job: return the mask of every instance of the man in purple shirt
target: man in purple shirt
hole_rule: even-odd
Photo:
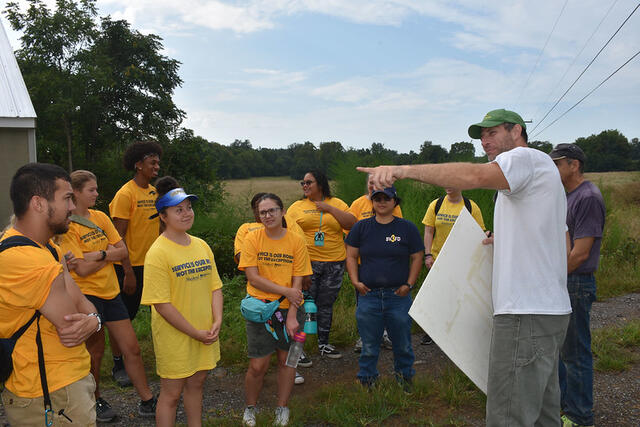
[[[574,144],[559,144],[549,153],[559,170],[562,182],[567,193],[567,225],[570,237],[571,248],[568,259],[568,288],[572,309],[568,331],[560,355],[559,373],[560,377],[562,419],[564,427],[583,426],[590,426],[594,425],[593,404],[593,371],[590,328],[590,314],[591,306],[596,297],[596,286],[594,274],[598,267],[605,216],[605,205],[600,191],[592,182],[585,180],[583,174],[586,157],[580,147]]]

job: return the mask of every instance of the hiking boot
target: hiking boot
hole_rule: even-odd
[[[307,368],[312,366],[313,362],[308,358],[304,352],[303,352],[300,357],[299,361],[298,362],[298,366],[301,367]]]
[[[275,411],[275,415],[274,426],[287,426],[289,422],[289,420],[290,412],[288,407],[277,407]]]
[[[433,344],[433,341],[429,335],[425,333],[421,340],[420,344],[423,345],[429,345]]]
[[[356,353],[360,353],[362,352],[363,342],[362,344],[362,339],[359,337],[354,347],[354,352]]]
[[[582,425],[575,422],[565,415],[561,416],[562,427],[595,427],[592,425]]]
[[[304,377],[296,371],[295,374],[294,384],[299,385],[303,384],[305,381]]]
[[[329,358],[335,359],[339,359],[342,358],[342,354],[337,350],[336,351],[335,347],[329,344],[320,344],[319,347],[319,352],[321,356],[325,356]]]
[[[251,427],[255,427],[256,425],[256,416],[257,410],[255,406],[247,406],[244,411],[242,424],[245,426]]]
[[[108,403],[101,397],[96,399],[96,420],[100,422],[112,422],[116,418],[117,414]]]
[[[112,376],[114,381],[121,387],[127,387],[132,386],[132,383],[127,374],[125,369],[124,368],[120,369],[116,369],[115,365],[112,369]]]
[[[155,417],[155,413],[157,402],[157,397],[153,397],[147,401],[140,401],[138,408],[138,414],[143,417]]]

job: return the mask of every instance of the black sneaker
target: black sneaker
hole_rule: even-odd
[[[342,354],[331,345],[329,344],[320,344],[319,347],[319,352],[321,356],[325,356],[329,358],[336,359],[342,358]]]
[[[140,401],[138,408],[138,414],[143,417],[155,417],[155,413],[157,402],[157,397],[153,397],[147,401]]]
[[[115,411],[111,407],[103,398],[97,398],[96,401],[96,420],[100,422],[113,422],[117,415]]]
[[[298,362],[298,366],[301,367],[307,368],[312,366],[313,364],[313,362],[307,356],[304,352],[303,352],[300,357]]]
[[[127,374],[125,369],[124,368],[120,369],[116,369],[115,365],[112,369],[112,377],[115,382],[121,387],[127,387],[132,386],[132,383]]]
[[[428,345],[433,344],[433,340],[431,338],[428,334],[424,334],[424,335],[421,340],[420,344],[423,345]]]

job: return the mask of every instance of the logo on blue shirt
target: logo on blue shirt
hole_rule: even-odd
[[[401,237],[399,236],[395,236],[393,233],[391,236],[387,236],[385,239],[386,242],[392,242],[392,243],[401,241]]]

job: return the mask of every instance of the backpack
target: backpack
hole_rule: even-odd
[[[4,383],[9,377],[13,370],[12,352],[18,340],[31,325],[35,320],[37,327],[36,341],[38,356],[38,362],[45,409],[45,419],[46,421],[52,412],[50,396],[48,390],[44,360],[43,349],[40,331],[39,320],[41,313],[36,309],[33,316],[9,338],[0,338],[0,382]],[[29,238],[22,236],[12,236],[0,242],[0,252],[14,247],[23,246],[32,246],[40,248],[40,246]],[[57,262],[59,261],[58,252],[48,243],[45,245]]]

